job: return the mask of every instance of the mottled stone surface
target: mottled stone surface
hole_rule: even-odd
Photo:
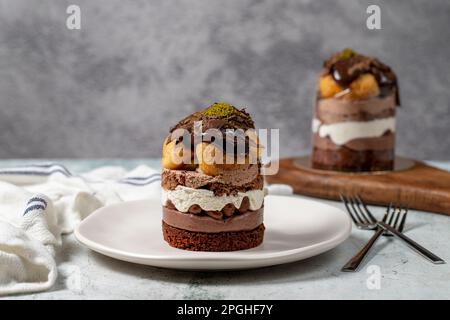
[[[316,77],[323,59],[336,50],[349,47],[377,56],[395,69],[400,80],[403,105],[398,116],[398,152],[403,155],[432,159],[450,159],[450,141],[447,137],[450,124],[450,62],[449,27],[450,3],[446,0],[425,1],[417,0],[380,1],[382,12],[382,30],[370,31],[365,27],[366,7],[373,1],[247,0],[118,1],[0,0],[0,158],[25,157],[134,157],[159,156],[161,142],[169,127],[186,114],[219,100],[225,100],[241,106],[247,106],[260,127],[281,128],[282,147],[281,152],[283,156],[308,153],[310,142],[310,122]],[[67,4],[80,4],[82,12],[82,30],[69,31],[65,26]]]
[[[341,273],[340,269],[368,240],[373,233],[354,228],[350,238],[336,248],[318,256],[301,261],[284,265],[243,271],[225,272],[202,272],[178,271],[133,264],[113,259],[94,252],[78,243],[72,234],[63,239],[63,245],[57,253],[59,274],[57,282],[52,290],[41,293],[6,297],[10,299],[420,299],[447,299],[450,295],[450,264],[434,265],[424,259],[396,239],[382,237],[373,249],[368,260],[357,273]],[[409,211],[406,230],[406,234],[448,262],[450,261],[450,217],[418,211]],[[58,161],[74,172],[83,172],[104,165],[120,165],[131,169],[144,161],[135,159],[134,160],[70,160]],[[366,285],[373,272],[373,268],[379,268],[381,277],[379,289]],[[29,163],[29,161],[16,160],[12,161],[0,161],[0,167],[13,166]],[[376,216],[382,217],[384,208],[370,206]],[[450,170],[450,162],[434,162],[437,166]],[[317,200],[343,209],[341,202]],[[144,162],[151,166],[158,166],[159,160],[153,159]]]

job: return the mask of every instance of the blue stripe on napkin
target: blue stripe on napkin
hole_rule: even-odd
[[[78,175],[73,175],[66,167],[60,164],[56,163],[42,163],[38,164],[33,164],[16,167],[12,168],[0,169],[0,175],[20,175],[43,176],[49,176],[55,173],[60,173],[67,177],[75,177]],[[118,181],[120,183],[132,185],[137,186],[143,186],[151,184],[161,179],[161,173],[155,173],[148,176],[142,177],[130,177],[124,178]]]
[[[161,180],[161,177],[159,173],[155,173],[147,177],[131,177],[122,179],[118,182],[128,184],[136,186],[143,186],[148,185]]]
[[[43,168],[56,167],[63,171],[65,171],[68,175],[72,175],[72,173],[64,165],[56,163],[42,163],[38,164],[32,164],[27,166],[41,167]]]
[[[40,204],[35,204],[37,205],[28,206],[25,211],[23,215],[25,215],[31,211],[38,210],[42,210],[42,211],[46,209],[46,207],[44,205]]]
[[[34,202],[41,202],[44,206],[46,209],[47,205],[48,205],[46,200],[40,197],[34,197],[30,199],[27,203],[27,205],[29,205]]]
[[[156,173],[152,174],[146,177],[128,177],[121,180],[145,180],[150,179],[156,176],[160,176],[160,174],[159,173]]]
[[[62,174],[67,177],[73,176],[71,172],[67,168],[62,165],[54,163],[50,163],[46,164],[33,164],[12,168],[0,169],[0,175],[28,175],[43,176],[47,176],[58,172]]]

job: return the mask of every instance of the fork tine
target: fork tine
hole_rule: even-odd
[[[356,210],[356,205],[351,197],[349,197],[349,202],[351,206],[352,207],[354,212],[361,224],[366,224],[369,222],[365,219],[367,218],[363,215],[360,215],[357,209]]]
[[[382,221],[386,223],[392,207],[392,203],[390,203],[386,210],[386,211],[383,217]]]
[[[396,205],[393,206],[393,211],[391,213],[388,221],[387,224],[391,225],[392,222],[394,217],[397,210],[398,209]]]
[[[357,195],[356,194],[356,198],[358,201],[363,207],[367,215],[371,221],[371,222],[375,223],[377,220],[368,209],[366,205],[361,198]]]
[[[351,197],[351,202],[355,204],[355,206],[359,212],[360,216],[362,216],[364,218],[364,222],[369,223],[367,222],[371,221],[371,218],[367,216],[367,215],[361,207],[360,203],[355,197]]]
[[[408,215],[408,209],[406,206],[405,211],[402,217],[398,231],[403,232],[405,224],[407,213]]]
[[[402,214],[402,210],[399,206],[399,209],[396,215],[395,214],[395,219],[392,225],[393,228],[397,229],[397,225],[400,217]]]
[[[355,217],[354,216],[348,205],[347,199],[341,194],[340,195],[341,201],[345,203],[344,204],[348,213],[353,221],[355,225],[358,225],[359,223]]]

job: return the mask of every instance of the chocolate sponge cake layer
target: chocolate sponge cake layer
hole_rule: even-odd
[[[253,230],[247,231],[212,233],[208,233],[194,232],[173,227],[167,224],[163,220],[162,224],[163,234],[165,240],[170,246],[181,249],[193,251],[214,251],[218,252],[223,251],[233,251],[253,248],[259,246],[263,241],[265,227],[263,223]]]
[[[162,173],[161,182],[162,188],[166,190],[173,190],[178,186],[182,186],[195,189],[203,188],[213,191],[216,196],[229,195],[256,189],[262,189],[264,185],[264,180],[263,176],[259,174],[259,169],[257,165],[254,165],[243,171],[242,170],[228,173],[228,176],[210,176],[197,171],[177,170],[172,170],[164,169]]]
[[[313,163],[313,167],[317,169],[353,172],[378,171],[382,171],[391,170],[394,165],[394,153],[393,149],[381,150],[353,150],[346,147],[341,147],[336,150],[328,149],[330,150],[315,148],[313,150],[313,154],[312,159]]]

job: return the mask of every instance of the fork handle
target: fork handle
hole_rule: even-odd
[[[393,228],[387,224],[383,222],[379,221],[378,225],[385,230],[389,231],[391,233],[396,237],[400,239],[413,249],[431,261],[432,263],[437,264],[443,264],[446,262],[425,248],[420,245],[419,244],[402,233]]]
[[[382,227],[378,227],[375,233],[359,252],[358,252],[342,267],[341,271],[346,272],[353,272],[357,271],[358,268],[370,250],[377,240],[385,231]]]

